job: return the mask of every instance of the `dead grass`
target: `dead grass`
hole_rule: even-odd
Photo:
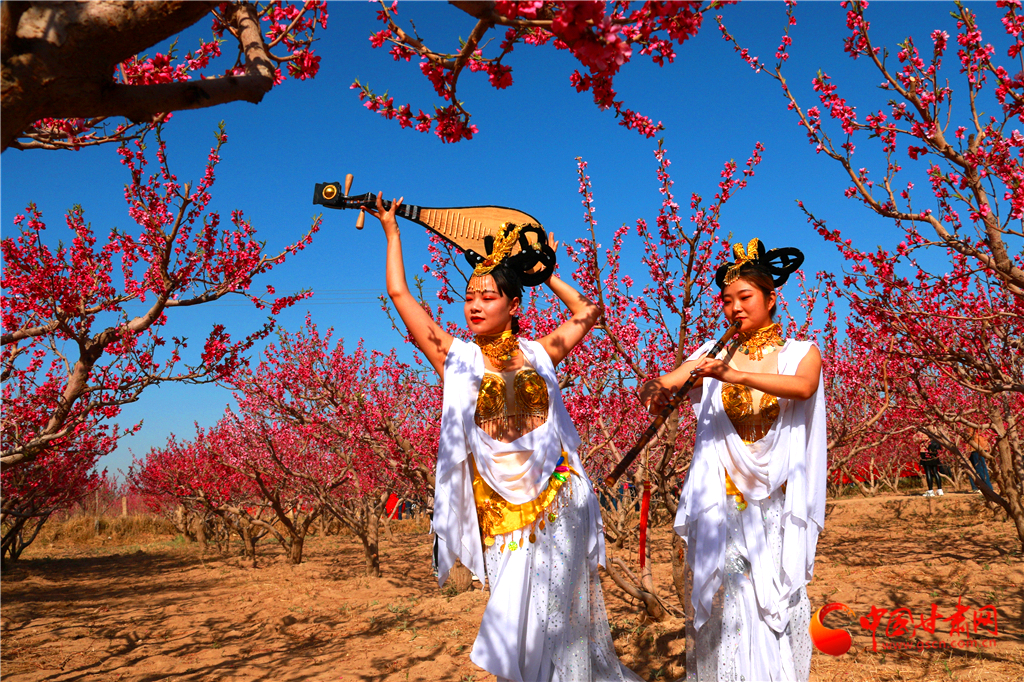
[[[390,522],[393,532],[405,534],[428,534],[430,526],[430,520],[425,514],[411,518],[405,519],[397,519]]]
[[[30,554],[34,547],[42,546],[57,547],[72,547],[78,545],[90,546],[98,543],[117,545],[151,541],[157,537],[173,538],[178,532],[170,520],[159,516],[137,514],[133,515],[109,517],[105,516],[78,515],[62,521],[48,521],[43,527],[33,546],[27,550]]]
[[[493,680],[467,660],[488,595],[480,590],[458,595],[441,591],[430,573],[430,542],[421,519],[392,522],[393,541],[382,536],[381,561],[385,576],[377,580],[362,576],[362,547],[352,536],[313,537],[307,543],[305,564],[291,567],[276,543],[261,544],[262,567],[254,570],[238,557],[205,553],[167,533],[133,544],[98,546],[93,539],[73,544],[71,528],[63,528],[56,543],[34,545],[3,574],[2,669],[4,680],[23,682],[39,680],[315,680],[388,682]],[[839,658],[814,652],[811,680],[846,682],[963,680],[967,682],[1019,682],[1024,670],[1024,580],[1019,543],[1009,523],[993,518],[976,496],[949,495],[930,504],[920,497],[848,498],[831,503],[826,529],[820,540],[816,576],[809,589],[813,609],[834,600],[848,605],[857,616],[844,622],[837,614],[829,617],[829,626],[846,628],[855,636],[852,650]],[[872,608],[909,608],[916,615],[936,604],[943,617],[954,610],[958,599],[971,607],[992,604],[999,614],[996,646],[982,650],[873,651],[870,634],[857,623]],[[682,620],[643,624],[634,606],[607,580],[603,585],[616,648],[623,661],[647,680],[671,680],[683,675]],[[654,577],[660,593],[672,601],[668,528],[657,528],[652,535]],[[948,639],[949,622],[939,624],[936,639]],[[635,548],[616,554],[635,562]]]

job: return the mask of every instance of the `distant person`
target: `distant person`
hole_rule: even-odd
[[[931,440],[926,449],[921,452],[920,457],[920,464],[925,473],[927,490],[922,496],[931,497],[936,496],[935,488],[938,496],[943,496],[944,492],[942,486],[939,468],[940,466],[939,454],[941,446],[937,441]]]
[[[990,449],[990,445],[985,435],[975,428],[970,428],[968,443],[972,449],[969,458],[972,465],[978,477],[990,489],[992,488],[986,461],[985,455]],[[970,477],[970,482],[972,490],[980,494],[981,492],[975,482],[974,477]]]

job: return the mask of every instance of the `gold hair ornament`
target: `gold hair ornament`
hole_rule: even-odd
[[[797,270],[804,261],[804,255],[795,247],[783,247],[766,251],[763,244],[756,238],[751,240],[744,251],[742,244],[733,245],[736,261],[722,264],[715,272],[715,283],[723,290],[742,276],[742,270],[750,271],[753,267],[770,276],[775,287],[782,286],[791,274]]]
[[[759,241],[756,237],[749,241],[745,254],[742,243],[733,244],[733,249],[736,259],[734,263],[729,269],[724,278],[725,286],[729,285],[739,278],[741,267],[747,263],[757,261],[759,253]]]
[[[511,254],[513,248],[520,236],[522,225],[506,222],[502,224],[498,235],[495,239],[493,249],[474,269],[474,276],[480,276],[488,274]]]

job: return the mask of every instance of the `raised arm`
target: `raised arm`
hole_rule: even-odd
[[[639,397],[641,404],[645,406],[651,414],[659,414],[673,396],[685,383],[691,373],[706,356],[701,357],[684,363],[668,374],[646,381],[639,391]],[[699,377],[694,386],[702,385],[703,378]]]
[[[697,378],[696,386],[701,386],[705,377],[716,378],[726,383],[741,384],[781,398],[805,400],[811,397],[818,388],[822,359],[817,347],[812,346],[798,366],[795,376],[739,370],[718,359],[709,359],[705,356],[684,363],[674,371],[646,382],[641,389],[639,395],[641,403],[653,414],[657,414],[691,375]]]
[[[822,361],[820,353],[816,346],[812,346],[800,362],[795,375],[742,371],[731,367],[721,360],[705,358],[692,370],[697,377],[715,377],[725,383],[740,384],[782,398],[798,400],[806,400],[814,394],[818,387]]]
[[[423,353],[439,375],[443,376],[445,359],[453,339],[452,335],[442,329],[423,308],[409,290],[406,278],[398,225],[395,216],[395,212],[402,202],[401,198],[393,201],[389,210],[385,211],[382,204],[381,193],[377,193],[376,210],[367,209],[369,213],[379,219],[387,239],[386,276],[387,292],[417,346]]]
[[[559,364],[593,327],[601,316],[600,306],[588,299],[570,285],[553,274],[547,281],[547,285],[572,313],[572,317],[561,325],[550,334],[538,340],[545,349],[554,365]],[[553,250],[557,250],[558,242],[553,239],[553,233],[549,233],[548,241]]]

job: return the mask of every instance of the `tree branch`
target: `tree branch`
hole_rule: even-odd
[[[92,2],[19,3],[13,8],[4,3],[3,48],[0,136],[0,150],[5,150],[36,121],[43,118],[67,116],[81,118],[97,115],[125,115],[135,119],[181,108],[194,108],[203,100],[203,91],[188,83],[145,86],[118,86],[112,76],[118,64],[147,48],[191,26],[208,13],[216,2],[156,2],[100,0]],[[158,106],[144,106],[133,89],[144,88],[141,93],[157,93]],[[170,107],[171,102],[180,103],[192,100],[192,107]],[[167,92],[174,92],[177,98],[168,98]]]

